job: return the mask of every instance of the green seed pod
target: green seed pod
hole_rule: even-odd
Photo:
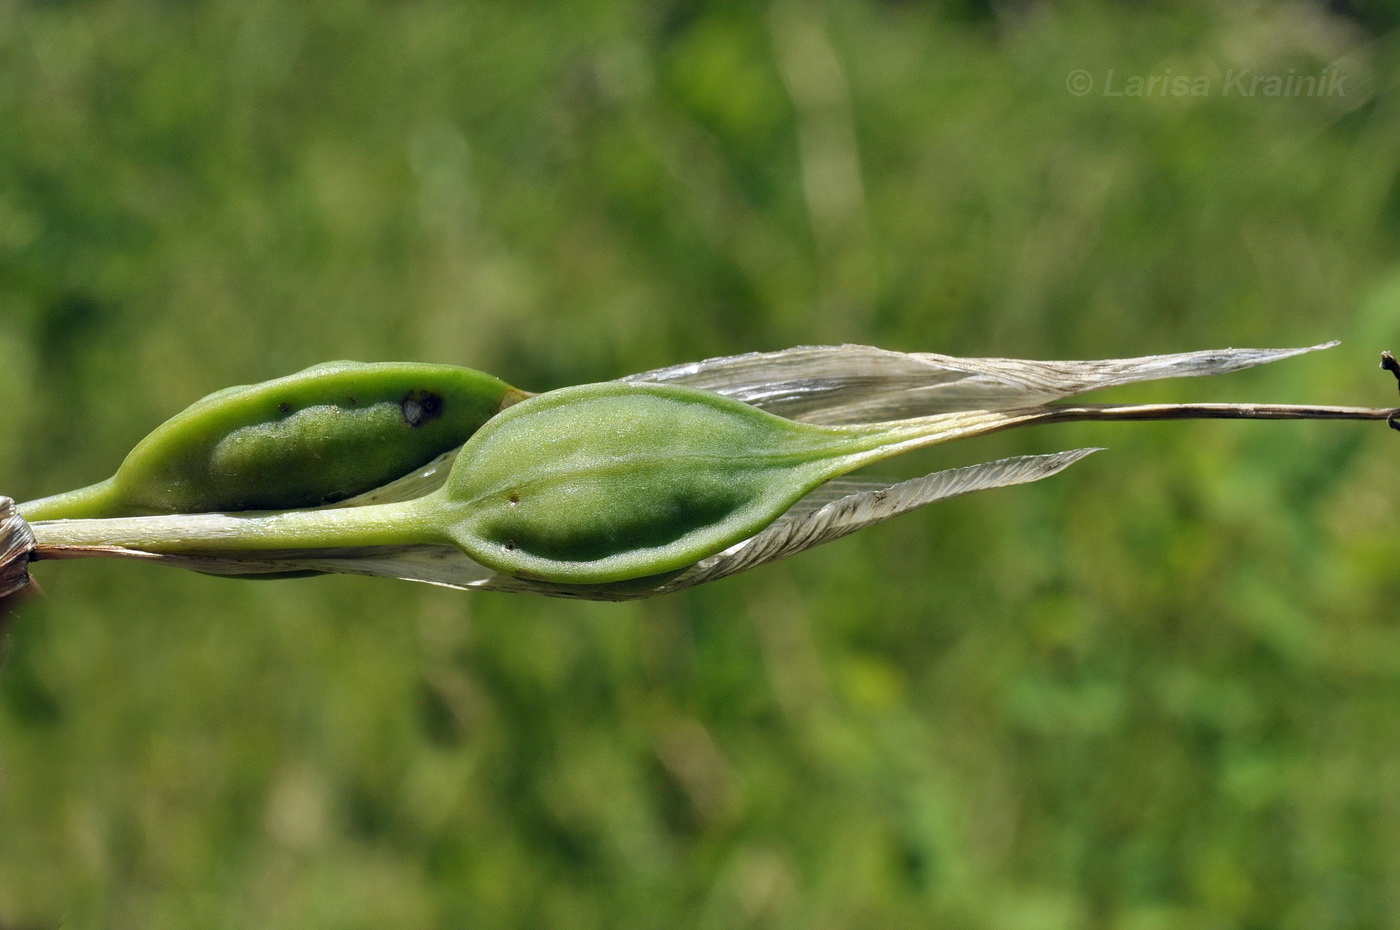
[[[698,389],[669,385],[608,383],[568,388],[537,396],[490,421],[461,451],[442,490],[445,536],[472,558],[495,570],[530,579],[575,584],[615,583],[679,570],[759,532],[823,482],[891,455],[1014,419],[1015,414],[950,414],[870,426],[824,427],[785,419],[741,402]]]
[[[527,395],[484,373],[454,366],[408,363],[361,363],[341,361],[319,365],[293,375],[253,385],[229,388],[209,395],[157,428],[134,448],[111,479],[94,486],[22,505],[21,512],[29,520],[226,511],[296,509],[331,503],[372,489],[407,473],[460,444],[500,410]]]
[[[460,453],[442,493],[456,512],[446,535],[472,558],[496,570],[522,577],[572,583],[614,582],[677,570],[758,532],[823,481],[856,467],[859,454],[872,448],[872,434],[856,430],[817,427],[777,417],[748,405],[696,389],[675,386],[600,384],[557,390],[521,405],[487,425]]]

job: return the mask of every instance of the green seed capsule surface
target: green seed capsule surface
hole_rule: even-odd
[[[611,383],[563,389],[529,399],[490,421],[460,452],[446,485],[438,492],[457,513],[446,530],[452,541],[474,559],[492,568],[522,577],[581,584],[623,581],[679,569],[752,535],[825,480],[861,464],[861,454],[880,444],[872,431],[817,427],[783,419],[742,403],[696,389],[674,386]]]
[[[432,364],[333,362],[268,382],[225,389],[205,397],[157,428],[134,448],[110,480],[95,487],[24,505],[28,519],[307,508],[334,502],[386,484],[466,441],[486,420],[525,395],[498,379],[471,369]]]

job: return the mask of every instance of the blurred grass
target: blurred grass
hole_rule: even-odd
[[[246,584],[133,565],[41,566],[48,597],[14,625],[0,682],[0,927],[939,927],[943,928],[1389,928],[1400,910],[1400,641],[1393,436],[1367,424],[1175,423],[1056,428],[1001,435],[895,464],[907,474],[1003,454],[1103,444],[1112,448],[1048,483],[950,502],[773,567],[679,596],[629,606],[571,604],[346,577]],[[0,491],[23,500],[100,479],[146,430],[202,394],[334,358],[431,360],[473,365],[538,390],[724,353],[844,340],[965,355],[1107,357],[1230,345],[1294,346],[1341,337],[1341,349],[1222,380],[1153,386],[1122,397],[1386,404],[1393,395],[1374,358],[1400,341],[1398,44],[1388,6],[1357,2],[1346,16],[1309,3],[1115,5],[748,4],[240,2],[164,3],[0,1]],[[1072,96],[1065,82],[1077,68],[1093,76],[1205,75],[1216,92],[1204,98]],[[1311,75],[1332,66],[1347,77],[1342,98],[1223,96],[1228,72]]]

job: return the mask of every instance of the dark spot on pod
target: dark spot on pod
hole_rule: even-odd
[[[508,499],[510,505],[514,506],[520,504],[520,498],[518,494],[512,492]]]
[[[347,396],[347,404],[352,407],[357,405],[357,399],[353,396]]]
[[[283,416],[291,413],[291,405],[286,401],[278,403],[278,410]]]
[[[512,539],[507,539],[504,544],[504,548],[508,551],[514,551],[517,547],[516,541]]]
[[[406,395],[401,404],[404,420],[412,427],[418,427],[441,416],[443,411],[443,401],[440,395],[426,391],[414,391]]]

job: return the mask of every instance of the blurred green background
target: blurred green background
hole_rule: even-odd
[[[1047,426],[919,454],[881,469],[897,476],[1033,450],[1110,446],[1058,478],[938,505],[794,559],[684,594],[624,606],[570,603],[345,577],[248,584],[128,563],[42,564],[47,597],[14,622],[0,682],[0,927],[399,928],[1385,928],[1400,920],[1400,439],[1377,424],[1213,423]],[[334,359],[415,359],[475,366],[537,391],[719,354],[846,341],[961,355],[1080,359],[1343,339],[1340,349],[1221,379],[1152,385],[1094,398],[1393,404],[1377,352],[1400,347],[1400,37],[1387,4],[918,2],[629,3],[612,2],[0,0],[0,492],[24,500],[102,479],[145,432],[204,393]],[[1253,77],[1340,76],[1340,94],[1247,95]],[[1117,93],[1151,78],[1187,77],[1205,96]]]

